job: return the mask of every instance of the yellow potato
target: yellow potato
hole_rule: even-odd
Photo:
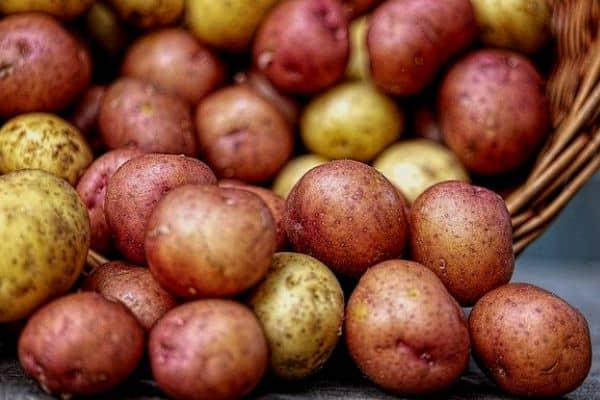
[[[363,16],[351,22],[350,27],[350,55],[346,72],[346,76],[351,79],[364,80],[369,80],[371,77],[369,56],[367,48],[366,39],[368,25],[367,16]]]
[[[71,288],[83,269],[90,241],[90,226],[87,210],[74,189],[65,181],[47,172],[40,170],[22,170],[0,176],[0,255],[0,306],[0,322],[15,321],[26,317],[48,300],[64,293]]]
[[[74,126],[57,116],[45,113],[29,113],[17,116],[6,122],[0,129],[0,173],[5,173],[22,169],[41,169],[52,173],[75,185],[84,170],[93,160],[93,156],[89,146],[83,137]]]
[[[302,379],[318,370],[327,360],[333,351],[341,334],[344,311],[344,303],[343,292],[335,276],[326,266],[316,259],[305,254],[285,252],[275,254],[269,271],[265,279],[251,295],[250,304],[261,323],[270,348],[271,361],[271,369],[278,376],[285,379]]]
[[[305,145],[312,152],[333,159],[342,159],[346,158],[361,161],[369,161],[385,148],[399,137],[403,129],[404,121],[403,115],[392,99],[369,83],[358,81],[340,84],[330,89],[312,100],[306,108],[301,118],[301,135]]]
[[[276,177],[273,184],[272,190],[281,197],[286,198],[293,187],[307,171],[315,167],[324,164],[330,160],[315,154],[304,154],[289,161],[280,171]]]
[[[110,3],[120,17],[127,22],[137,27],[144,28],[153,28],[168,25],[178,21],[182,14],[184,9],[184,0],[109,0]]]
[[[400,190],[411,204],[424,190],[437,183],[449,180],[457,180],[469,182],[469,175],[454,153],[445,147],[433,141],[425,139],[414,139],[397,143],[389,147],[374,161],[373,166],[378,170]]]
[[[548,0],[471,0],[477,22],[480,28],[481,41],[490,46],[508,48],[527,53],[533,53],[539,50],[545,44],[549,37],[549,28],[551,12]]]
[[[0,0],[0,14],[9,14],[23,12],[44,12],[65,20],[70,20],[75,18],[82,14],[93,4],[95,0]]]
[[[213,0],[187,0],[185,15],[186,22],[192,32],[203,42],[222,50],[238,52],[247,48],[259,24],[267,13],[279,0],[256,0],[252,1],[242,0],[217,1]]]
[[[105,4],[98,2],[93,5],[85,15],[85,21],[86,31],[89,37],[97,43],[104,50],[110,54],[116,55],[125,47],[127,40],[127,34],[123,26],[122,22],[113,10]]]

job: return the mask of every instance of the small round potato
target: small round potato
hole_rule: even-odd
[[[350,54],[345,76],[350,79],[363,80],[371,80],[370,64],[368,51],[366,41],[368,25],[368,16],[363,16],[351,22],[349,27],[350,37]]]
[[[62,0],[58,1],[54,0],[2,0],[0,3],[0,14],[7,14],[27,12],[44,12],[65,20],[71,20],[81,15],[90,8],[90,7],[95,0]]]
[[[102,2],[95,2],[85,16],[85,24],[86,32],[89,38],[99,45],[101,49],[111,56],[119,56],[121,52],[127,44],[128,38],[128,34],[124,27],[122,22],[111,7]]]
[[[303,177],[306,172],[317,166],[327,163],[329,160],[321,156],[314,154],[303,154],[292,159],[286,163],[275,178],[272,189],[275,193],[284,198],[287,198],[294,185]]]
[[[11,119],[0,128],[0,172],[4,173],[24,169],[41,169],[47,171],[67,180],[71,185],[75,185],[85,169],[93,160],[91,149],[77,129],[66,121],[52,114],[40,113],[29,113],[20,115]]]
[[[159,387],[169,395],[177,399],[199,399],[226,400],[243,398],[256,387],[266,372],[268,364],[268,347],[261,327],[255,316],[247,307],[229,300],[199,300],[182,305],[172,310],[155,325],[150,334],[149,343],[149,356],[153,375]]]
[[[403,128],[403,116],[393,100],[369,83],[357,81],[344,83],[334,87],[314,98],[305,109],[301,118],[301,135],[304,142],[309,151],[331,159],[341,159],[345,158],[363,161],[369,161],[400,136]]]
[[[342,289],[334,274],[323,264],[314,258],[307,255],[296,253],[276,253],[266,278],[252,293],[249,303],[262,325],[270,348],[270,362],[272,371],[280,378],[289,379],[302,379],[312,374],[322,367],[333,351],[341,334],[344,311],[344,298]]]
[[[500,388],[511,394],[521,397],[560,397],[574,390],[584,381],[590,370],[592,358],[592,352],[589,328],[584,316],[577,310],[560,298],[549,292],[529,284],[515,283],[502,286],[490,292],[480,299],[472,309],[469,319],[469,325],[475,359],[479,365],[495,382]]]
[[[51,302],[36,312],[28,322],[20,337],[18,346],[19,360],[25,372],[36,380],[45,392],[58,395],[62,398],[69,398],[74,395],[93,395],[107,390],[121,383],[134,371],[144,352],[144,332],[132,314],[121,303],[109,301],[98,294],[89,292],[72,294]]]
[[[359,281],[348,302],[344,327],[347,346],[358,367],[375,383],[385,389],[397,394],[414,395],[434,392],[444,389],[456,381],[467,366],[469,358],[469,336],[464,312],[450,295],[436,275],[421,264],[402,260],[389,260],[370,268]]]
[[[154,28],[168,25],[176,23],[180,18],[184,9],[184,0],[108,0],[112,7],[122,19],[134,26],[141,28]]]

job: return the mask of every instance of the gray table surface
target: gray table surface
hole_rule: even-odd
[[[528,282],[541,286],[557,294],[581,310],[589,321],[594,348],[592,371],[582,386],[574,392],[565,397],[565,399],[576,400],[600,399],[600,262],[589,263],[547,262],[524,263],[518,262],[516,271],[513,281]],[[253,399],[268,400],[316,399],[320,400],[363,399],[391,400],[400,398],[388,394],[371,385],[353,366],[351,361],[342,350],[336,352],[324,370],[309,380],[291,384],[268,379],[252,395]],[[15,359],[13,345],[5,344],[0,349],[0,400],[9,399],[45,400],[53,398],[41,392],[34,382],[25,377]],[[512,399],[513,397],[502,394],[490,381],[486,379],[472,362],[469,373],[461,378],[452,388],[443,393],[428,397],[430,399],[478,400],[489,399]],[[149,377],[149,372],[140,370],[120,388],[95,398],[100,399],[123,399],[140,400],[165,399]]]

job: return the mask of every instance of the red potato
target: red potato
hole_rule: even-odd
[[[380,0],[341,0],[342,5],[345,13],[349,19],[355,18],[359,15],[364,13],[382,1]]]
[[[349,54],[349,43],[348,24],[341,4],[336,0],[289,0],[279,3],[267,16],[258,31],[254,42],[253,55],[255,66],[269,78],[277,88],[285,92],[301,94],[311,94],[322,90],[332,85],[344,76]]]
[[[106,91],[106,86],[100,85],[92,85],[85,91],[77,102],[76,106],[68,120],[81,131],[86,136],[91,136],[97,128],[97,123],[100,107]]]
[[[414,114],[413,127],[416,136],[440,143],[443,143],[443,139],[439,123],[439,118],[436,112],[433,108],[426,105],[422,105],[416,109]]]

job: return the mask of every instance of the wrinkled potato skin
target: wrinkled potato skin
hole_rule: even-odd
[[[108,0],[111,6],[123,20],[139,28],[156,28],[176,23],[180,18],[184,9],[184,0]]]
[[[362,277],[351,296],[346,309],[345,332],[346,343],[351,355],[360,369],[376,384],[393,393],[414,395],[435,392],[447,387],[457,380],[468,364],[470,344],[466,320],[463,311],[434,274],[424,266],[414,262],[401,260],[389,260],[370,268]]]
[[[269,208],[257,195],[245,190],[222,188],[211,185],[186,185],[171,192],[162,199],[152,213],[147,225],[145,245],[149,268],[156,279],[170,292],[179,297],[191,298],[208,297],[224,297],[236,295],[258,283],[266,273],[276,248],[276,226]]]
[[[275,193],[284,198],[287,198],[294,185],[301,179],[304,174],[314,167],[327,163],[329,160],[321,156],[314,154],[303,154],[288,161],[280,171],[274,180],[272,189]]]
[[[481,50],[470,54],[453,66],[447,74],[442,83],[439,94],[440,124],[444,140],[470,170],[483,175],[495,175],[509,172],[522,165],[530,159],[547,134],[549,125],[549,112],[546,98],[544,81],[531,62],[517,53],[501,50]]]
[[[464,306],[471,306],[483,295],[493,289],[508,282],[512,276],[514,265],[514,256],[512,246],[512,229],[510,216],[502,198],[492,191],[462,182],[452,181],[437,184],[426,190],[412,205],[410,216],[410,253],[412,259],[426,266],[436,273],[459,303]]]
[[[400,257],[404,250],[408,228],[402,200],[394,186],[375,169],[365,164],[349,160],[339,160],[330,162],[312,169],[297,183],[287,198],[284,223],[288,237],[296,251],[310,255],[323,262],[337,274],[355,278],[360,277],[366,269],[383,260]]]
[[[64,293],[71,288],[83,269],[90,241],[90,229],[87,211],[74,189],[65,181],[49,173],[39,170],[22,170],[0,176],[0,252],[6,256],[0,259],[0,278],[3,284],[0,289],[0,322],[14,321],[27,317],[31,312],[51,298]]]
[[[70,20],[75,18],[87,11],[95,0],[8,0],[3,0],[0,3],[0,14],[7,14],[27,12],[43,12],[65,20]]]
[[[149,340],[149,355],[153,375],[159,387],[169,395],[179,399],[203,399],[218,400],[241,399],[254,389],[265,374],[268,364],[268,347],[259,322],[250,310],[238,303],[226,300],[199,300],[182,305],[172,310],[158,322],[151,332]]]
[[[205,98],[199,105],[196,112],[196,132],[201,154],[206,161],[219,177],[237,179],[251,183],[257,183],[268,180],[275,175],[291,155],[293,148],[293,132],[280,112],[269,102],[247,87],[239,85],[220,90]]]
[[[252,293],[249,303],[262,325],[270,348],[270,363],[272,371],[280,378],[289,379],[302,379],[312,374],[322,367],[334,350],[341,332],[344,313],[344,299],[343,292],[335,276],[324,264],[309,256],[297,253],[276,253],[266,278]]]
[[[376,5],[383,0],[341,0],[342,6],[346,15],[350,19],[354,18],[368,10]]]
[[[68,181],[71,185],[75,185],[85,169],[93,160],[91,149],[77,129],[66,121],[52,114],[40,113],[21,114],[13,118],[0,128],[0,172],[5,173],[22,169],[41,169],[54,174]]]
[[[134,148],[120,148],[108,152],[96,159],[83,174],[76,187],[77,191],[87,208],[89,213],[91,230],[91,248],[103,254],[111,252],[114,248],[112,232],[106,219],[104,207],[107,186],[108,182],[119,167],[130,159],[145,154],[141,151]]]
[[[149,84],[133,78],[120,78],[109,86],[101,106],[98,123],[102,137],[107,147],[111,149],[126,146],[135,146],[147,152],[181,154],[196,156],[196,145],[191,112],[187,103],[178,97],[160,91]]]
[[[25,371],[38,382],[44,391],[64,397],[71,395],[91,395],[105,391],[124,381],[135,369],[144,352],[144,332],[130,312],[121,303],[108,301],[97,293],[76,293],[61,298],[47,305],[36,312],[28,322],[20,337],[18,346],[20,362]]]
[[[349,58],[346,70],[346,77],[352,79],[370,81],[371,77],[369,55],[366,42],[368,25],[368,16],[363,16],[351,22],[349,27],[350,39],[350,51]]]
[[[158,31],[151,32],[143,36],[130,46],[124,58],[122,69],[123,75],[134,77],[152,84],[166,91],[177,95],[193,105],[198,104],[202,98],[215,89],[225,80],[225,65],[212,51],[198,41],[188,32],[181,28],[171,28]]]
[[[171,295],[152,277],[151,273],[147,268],[136,266],[119,261],[115,261],[100,266],[94,269],[84,282],[83,289],[97,292],[109,300],[117,300],[123,303],[132,313],[144,329],[148,331],[162,316],[177,305],[176,299]]]
[[[58,111],[68,106],[89,83],[91,74],[91,63],[89,54],[54,18],[40,13],[24,13],[6,17],[0,20],[0,88],[0,117],[7,117],[33,111]]]
[[[367,36],[367,45],[370,57],[372,77],[375,83],[387,92],[396,95],[405,96],[417,94],[430,84],[441,66],[453,55],[467,47],[476,36],[476,26],[471,5],[469,0],[389,0],[376,9],[370,18]]]
[[[514,395],[526,397],[560,397],[574,390],[584,381],[590,370],[592,355],[589,328],[584,316],[577,310],[560,298],[549,292],[529,284],[513,283],[498,288],[482,297],[472,310],[469,319],[469,325],[475,358],[479,365],[496,383],[503,390]]]
[[[330,86],[343,77],[349,55],[349,43],[348,24],[340,3],[335,0],[289,0],[281,3],[267,16],[257,33],[253,48],[254,65],[270,79],[276,87],[285,92],[297,94],[313,94]]]
[[[216,178],[208,166],[199,160],[188,157],[168,154],[147,154],[132,159],[121,166],[113,175],[107,184],[105,203],[105,212],[108,223],[114,235],[116,246],[125,257],[136,264],[145,265],[144,237],[147,221],[157,203],[168,191],[185,184],[216,184]]]

